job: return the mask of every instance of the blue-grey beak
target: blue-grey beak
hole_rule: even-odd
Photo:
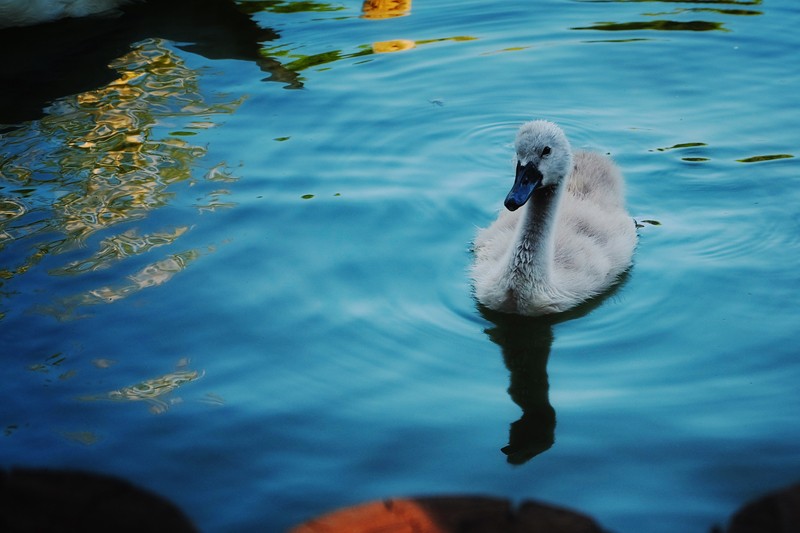
[[[515,180],[513,187],[506,197],[504,204],[509,211],[514,211],[526,203],[534,191],[542,185],[543,175],[531,161],[523,166],[518,161]]]

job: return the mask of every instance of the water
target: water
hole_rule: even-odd
[[[540,500],[588,512],[608,529],[623,532],[707,531],[747,500],[800,479],[800,366],[797,361],[798,145],[797,7],[791,2],[540,2],[415,1],[405,17],[363,18],[361,2],[313,3],[241,2],[253,18],[184,23],[161,19],[159,31],[135,33],[112,58],[109,78],[58,96],[43,115],[12,121],[0,138],[0,331],[3,403],[0,413],[0,464],[78,468],[119,475],[171,498],[205,531],[280,530],[336,507],[392,496],[464,493]],[[627,176],[629,208],[642,225],[633,267],[619,288],[592,305],[552,321],[520,320],[481,312],[471,295],[469,244],[477,227],[490,223],[511,183],[511,144],[518,124],[536,116],[560,122],[575,146],[612,154]],[[38,105],[20,99],[17,112]]]

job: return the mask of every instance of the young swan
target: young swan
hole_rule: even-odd
[[[476,297],[480,303],[493,310],[534,316],[565,311],[607,290],[630,265],[637,238],[634,222],[625,209],[623,178],[613,162],[602,155],[580,151],[573,153],[564,132],[554,123],[538,120],[524,124],[518,132],[515,145],[517,166],[515,182],[505,201],[506,208],[490,226],[479,231],[474,242],[475,260],[472,269]]]

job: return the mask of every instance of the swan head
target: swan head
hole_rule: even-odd
[[[556,124],[541,119],[523,124],[519,130],[515,141],[516,161],[516,174],[514,184],[505,201],[506,208],[513,211],[524,205],[537,189],[549,188],[553,189],[564,182],[572,167],[572,154],[570,145],[564,133]]]

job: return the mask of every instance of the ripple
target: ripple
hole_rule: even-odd
[[[471,118],[479,123],[467,128],[460,135],[460,142],[467,147],[465,154],[466,159],[483,167],[497,169],[498,162],[507,160],[509,168],[513,168],[512,163],[514,151],[514,142],[517,131],[522,124],[531,120],[540,119],[550,120],[559,124],[565,131],[573,146],[577,147],[592,135],[593,129],[589,122],[584,119],[563,115],[532,113],[524,113],[520,112],[497,118],[497,115],[484,115]]]
[[[25,205],[11,198],[0,198],[0,222],[4,222],[18,218],[24,215],[27,211]]]
[[[109,237],[101,241],[99,250],[86,259],[71,262],[67,265],[50,271],[50,275],[73,275],[110,267],[114,263],[125,258],[142,254],[156,247],[172,244],[189,229],[188,226],[182,226],[170,231],[141,235],[135,230],[128,230],[120,234]]]
[[[712,264],[716,267],[733,268],[753,268],[771,265],[776,255],[797,246],[800,241],[799,233],[786,231],[785,222],[771,210],[764,209],[759,206],[753,206],[749,209],[713,213],[705,218],[700,228],[684,228],[684,232],[692,232],[695,238],[687,240],[685,251],[688,252],[687,260],[697,264]],[[743,231],[740,222],[744,218],[751,222],[747,231]]]
[[[464,131],[461,136],[461,141],[470,148],[466,151],[465,156],[467,160],[484,168],[496,168],[499,161],[508,161],[509,169],[511,165],[511,159],[513,155],[513,142],[517,129],[527,119],[521,115],[518,119],[509,118],[504,120],[481,123]]]

